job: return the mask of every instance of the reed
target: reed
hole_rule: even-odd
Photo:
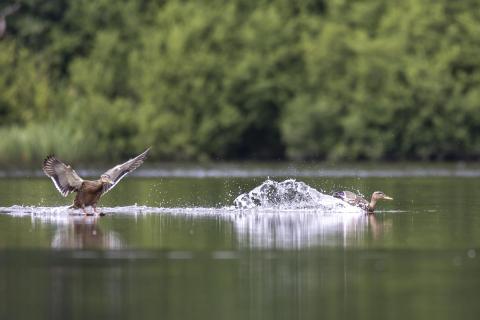
[[[33,123],[24,127],[18,126],[13,126],[0,128],[0,151],[0,164],[5,167],[33,166],[39,163],[49,154],[55,153],[60,155],[66,160],[76,160],[81,161],[91,157],[92,153],[88,146],[94,143],[92,137],[87,136],[83,133],[77,132],[65,123],[61,122],[57,123],[51,122],[46,123]]]

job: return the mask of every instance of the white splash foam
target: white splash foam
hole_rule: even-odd
[[[282,182],[277,182],[269,179],[249,192],[240,195],[234,201],[235,207],[241,209],[248,209],[257,207],[266,208],[289,209],[315,209],[324,212],[359,212],[359,208],[354,207],[338,199],[312,188],[303,182],[293,179],[289,179]]]

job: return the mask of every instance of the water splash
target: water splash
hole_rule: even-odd
[[[67,206],[55,207],[27,206],[14,205],[10,207],[0,207],[0,214],[5,214],[16,217],[24,217],[29,216],[36,219],[51,223],[56,222],[61,225],[63,221],[69,221],[73,218],[80,218],[84,217],[83,211],[79,209],[71,209]],[[190,208],[174,208],[152,207],[147,206],[131,205],[132,206],[106,207],[97,208],[97,210],[107,215],[125,215],[132,216],[152,214],[169,214],[174,215],[178,214],[187,215],[198,215],[202,216],[213,215],[220,215],[225,212],[228,212],[228,208],[221,209],[217,208],[202,208],[198,207]],[[87,208],[86,211],[90,212],[91,208]]]
[[[186,207],[175,208],[153,207],[137,205],[117,207],[102,207],[98,209],[109,217],[124,215],[136,220],[151,215],[162,215],[174,217],[208,217],[232,224],[240,246],[268,248],[273,247],[284,248],[305,247],[319,245],[340,245],[345,246],[363,236],[369,225],[368,218],[361,209],[349,205],[336,198],[325,194],[301,182],[292,179],[281,182],[268,180],[249,192],[241,195],[235,199],[234,206],[214,208]],[[41,223],[55,225],[56,231],[51,243],[51,248],[101,248],[116,249],[128,247],[128,243],[123,240],[120,234],[107,229],[103,231],[97,216],[85,217],[82,210],[70,209],[66,206],[59,207],[25,206],[16,205],[9,207],[0,207],[0,214],[23,218],[31,218],[32,224]]]
[[[293,179],[289,179],[282,182],[277,182],[269,179],[249,192],[240,195],[234,201],[234,206],[239,209],[249,209],[258,207],[265,208],[290,209],[314,209],[325,212],[359,212],[358,208],[352,206],[338,199],[323,193],[309,186],[303,182]]]
[[[191,215],[202,216],[233,216],[256,215],[260,212],[267,214],[277,213],[286,215],[298,212],[308,212],[318,215],[336,213],[364,213],[361,209],[357,208],[329,195],[324,194],[302,182],[292,179],[281,182],[267,180],[252,190],[237,197],[234,201],[234,206],[216,208],[188,207],[171,208],[165,207],[153,207],[138,205],[114,207],[102,207],[98,209],[103,213],[108,214],[138,215],[147,214]],[[15,205],[10,207],[0,207],[0,214],[6,214],[19,217],[30,216],[40,219],[60,222],[68,217],[77,216],[83,216],[83,211],[79,209],[71,209],[67,206],[53,207]]]
[[[257,215],[260,211],[265,214],[277,213],[286,215],[298,212],[307,212],[315,214],[346,213],[363,213],[363,211],[340,200],[317,190],[300,181],[289,179],[282,182],[278,182],[268,179],[252,190],[237,197],[234,201],[234,206],[216,208],[186,207],[173,208],[144,206],[135,204],[131,206],[113,207],[102,207],[98,209],[104,214],[123,214],[128,215],[157,214],[211,216],[243,216],[247,214]],[[83,216],[83,211],[79,209],[71,209],[67,206],[53,207],[15,205],[10,207],[0,207],[0,214],[7,214],[13,216],[30,216],[41,219],[60,222],[67,217],[78,216]]]

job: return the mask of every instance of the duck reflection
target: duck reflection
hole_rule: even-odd
[[[237,216],[233,220],[238,240],[240,246],[264,248],[296,248],[318,246],[336,247],[340,246],[347,247],[353,247],[367,242],[380,240],[383,236],[383,223],[378,221],[377,216],[362,214],[343,214],[321,213],[315,211],[277,212],[262,212]]]
[[[67,224],[58,227],[52,240],[51,247],[56,248],[83,249],[116,249],[124,247],[122,241],[114,231],[105,231],[100,227],[99,220],[102,218],[92,217],[70,217]]]
[[[374,215],[369,215],[368,218],[368,229],[370,234],[370,238],[374,240],[381,240],[384,238],[385,234],[389,232],[392,228],[393,224],[392,220],[387,218],[383,215],[381,218]]]

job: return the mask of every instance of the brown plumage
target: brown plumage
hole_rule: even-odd
[[[73,204],[70,208],[82,209],[86,215],[85,207],[92,206],[95,213],[96,205],[102,195],[106,193],[114,187],[123,177],[137,168],[144,162],[150,149],[150,147],[141,154],[136,157],[129,160],[112,168],[101,175],[100,179],[91,181],[82,179],[70,166],[63,163],[52,155],[48,156],[44,161],[43,166],[43,170],[48,177],[50,177],[58,191],[65,197],[72,192],[77,192]]]
[[[394,199],[388,196],[383,192],[379,191],[375,191],[372,195],[370,202],[358,195],[352,192],[348,191],[340,191],[335,193],[334,191],[333,196],[342,200],[348,203],[353,206],[359,207],[368,212],[369,213],[374,213],[375,207],[378,200],[383,199],[388,200],[392,200]]]

